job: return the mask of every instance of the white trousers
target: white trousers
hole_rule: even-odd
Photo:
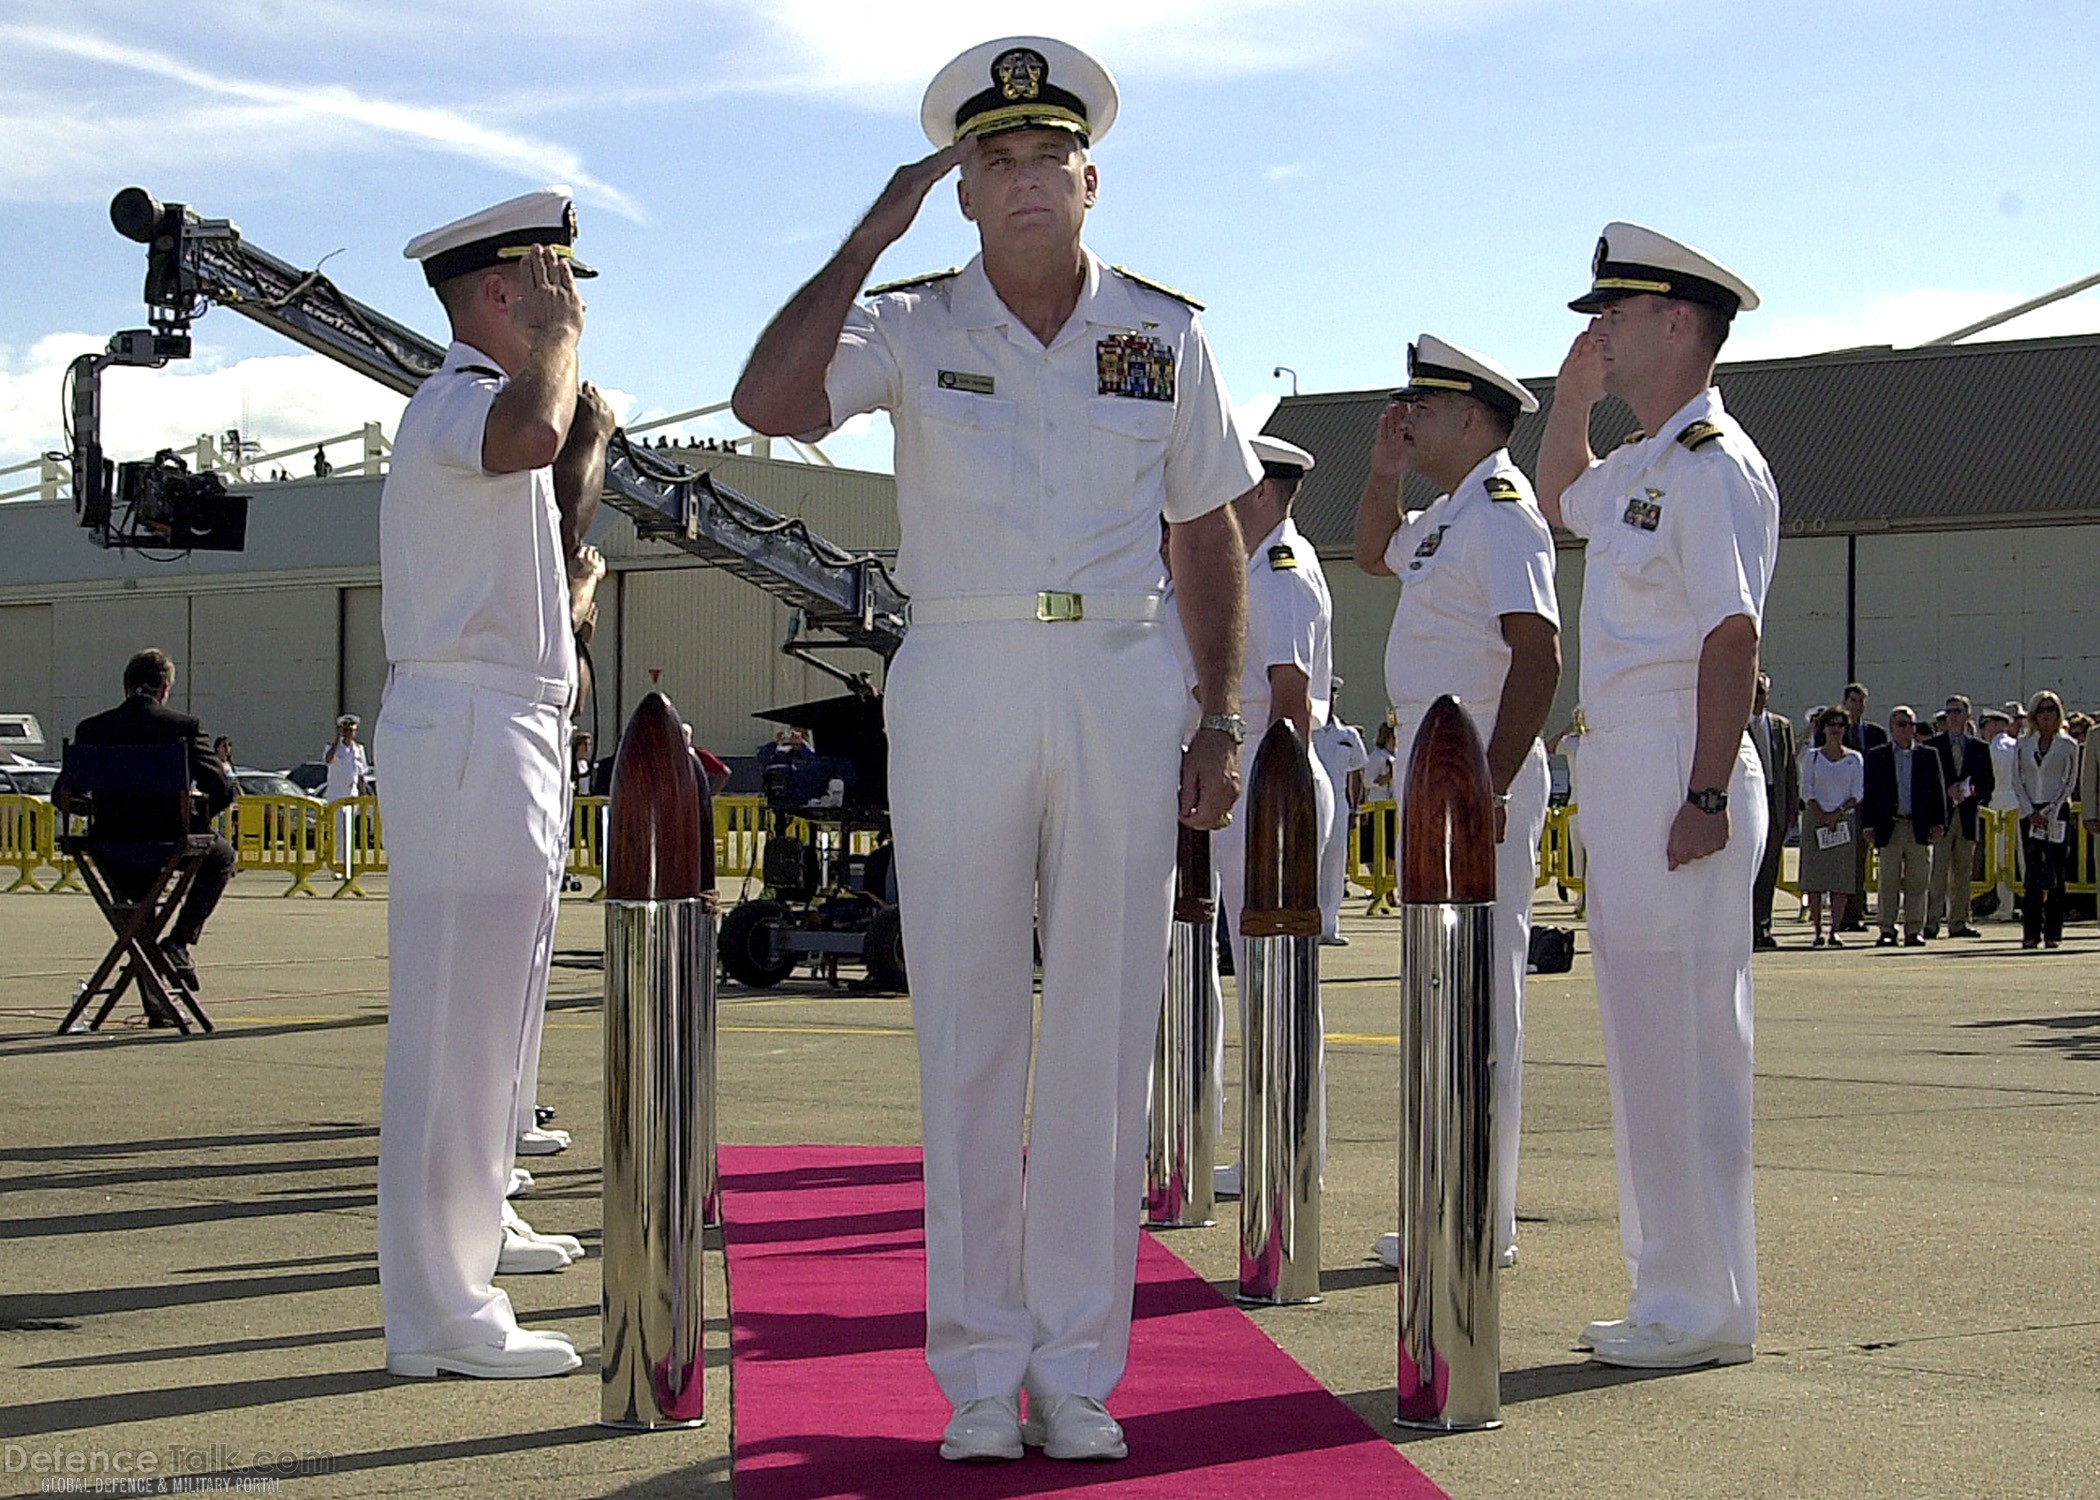
[[[1184,682],[1162,622],[917,624],[892,662],[885,692],[896,865],[920,1068],[926,1209],[928,1366],[951,1403],[1031,1390],[1108,1397],[1127,1360],[1144,1169],[1146,1088],[1162,1002],[1173,871]],[[1032,928],[1041,929],[1042,993],[1031,1106]]]
[[[1670,872],[1666,840],[1688,788],[1695,736],[1695,699],[1689,691],[1642,700],[1603,717],[1593,709],[1583,745],[1580,817],[1589,851],[1588,916],[1610,1083],[1620,1196],[1622,1246],[1632,1283],[1628,1317],[1636,1323],[1666,1323],[1694,1337],[1750,1344],[1757,1329],[1756,1253],[1752,1190],[1753,1006],[1751,888],[1766,832],[1766,788],[1753,746],[1745,734],[1729,784],[1730,840],[1721,852]]]
[[[1510,785],[1504,839],[1497,850],[1494,918],[1491,1067],[1496,1249],[1503,1253],[1516,1243],[1516,1214],[1521,1130],[1525,984],[1539,848],[1550,792],[1550,775],[1543,745],[1536,741]],[[1396,761],[1394,783],[1403,831],[1408,759]],[[1402,711],[1398,743],[1411,751],[1419,720]],[[1484,727],[1484,738],[1493,728],[1491,720]]]
[[[1340,936],[1340,911],[1345,899],[1348,856],[1349,833],[1354,817],[1349,808],[1345,788],[1335,786],[1330,775],[1329,782],[1330,813],[1322,831],[1319,878],[1319,893],[1324,935],[1331,937]]]
[[[537,1083],[545,1022],[556,924],[560,906],[561,880],[566,871],[574,793],[573,783],[563,777],[560,842],[556,852],[557,880],[545,911],[540,932],[536,935],[533,965],[533,988],[527,999],[526,1035],[522,1052],[514,1131],[519,1136],[537,1128]]]
[[[508,1298],[493,1285],[505,1188],[513,1158],[520,1078],[534,997],[544,998],[552,903],[558,898],[564,716],[560,708],[465,683],[396,676],[382,706],[374,747],[387,767],[381,805],[389,854],[389,1012],[379,1155],[379,1258],[386,1340],[390,1352],[423,1352],[498,1340],[516,1324]]]

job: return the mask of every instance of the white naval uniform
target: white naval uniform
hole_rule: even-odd
[[[1530,613],[1559,626],[1553,541],[1529,482],[1504,448],[1481,460],[1451,492],[1406,520],[1390,539],[1383,559],[1402,584],[1385,655],[1385,680],[1399,730],[1393,792],[1403,808],[1414,737],[1428,708],[1444,693],[1454,694],[1474,720],[1484,746],[1492,740],[1512,653],[1502,634],[1501,616]],[[1551,784],[1543,746],[1535,739],[1508,790],[1504,839],[1497,849],[1494,930],[1492,1073],[1497,1252],[1514,1246],[1521,1114],[1525,978],[1540,841]]]
[[[1326,719],[1332,692],[1332,599],[1314,547],[1287,516],[1252,549],[1247,565],[1247,629],[1241,688],[1241,712],[1248,729],[1241,747],[1242,801],[1232,822],[1212,834],[1213,860],[1237,974],[1244,973],[1244,942],[1239,930],[1245,882],[1246,790],[1252,786],[1252,766],[1272,718],[1269,670],[1273,666],[1293,666],[1307,675],[1311,723],[1315,731]],[[1334,789],[1318,757],[1311,757],[1318,824],[1324,842],[1333,825]],[[1244,1029],[1245,1003],[1241,998],[1240,1015]]]
[[[1107,1397],[1127,1360],[1145,1145],[1146,1084],[1158,1024],[1169,922],[1185,683],[1161,615],[1160,520],[1191,522],[1253,488],[1262,474],[1239,431],[1192,307],[1085,254],[1085,282],[1073,314],[1047,348],[998,298],[977,258],[959,273],[885,290],[850,311],[825,383],[832,424],[879,407],[894,420],[901,538],[895,575],[913,600],[914,624],[889,669],[885,693],[899,889],[921,1071],[926,1201],[928,1365],[951,1403],[1033,1389]],[[1030,1079],[1032,923],[1041,929],[1043,984],[1032,1119],[1023,1131]],[[1033,617],[1042,590],[1083,594],[1085,619],[1051,623]]]
[[[488,410],[505,381],[492,360],[458,341],[403,411],[381,503],[382,624],[391,672],[376,731],[390,872],[388,915],[390,1004],[379,1160],[380,1275],[390,1355],[496,1342],[516,1324],[507,1296],[492,1286],[514,1141],[522,1064],[536,1048],[536,1014],[543,1006],[559,885],[567,716],[576,670],[551,468],[493,476],[480,466]]]
[[[1333,807],[1329,820],[1322,832],[1319,880],[1323,933],[1329,937],[1340,937],[1339,916],[1346,892],[1348,835],[1353,816],[1348,801],[1348,775],[1368,767],[1368,752],[1359,729],[1330,717],[1313,735],[1313,752],[1328,779]]]
[[[1766,789],[1754,748],[1744,732],[1728,787],[1730,842],[1718,853],[1670,872],[1666,854],[1669,829],[1685,804],[1696,740],[1698,662],[1706,636],[1736,614],[1761,622],[1778,543],[1779,495],[1762,456],[1710,387],[1681,408],[1653,435],[1606,455],[1564,492],[1561,510],[1570,530],[1588,539],[1581,631],[1581,701],[1588,731],[1582,740],[1580,819],[1588,850],[1587,905],[1612,1097],[1624,1252],[1633,1283],[1629,1321],[1670,1325],[1692,1338],[1751,1344],[1758,1326],[1751,1142],[1753,1038],[1751,889],[1767,829]],[[1719,432],[1693,446],[1678,440],[1696,422]]]

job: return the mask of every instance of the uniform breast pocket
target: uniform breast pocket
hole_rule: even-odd
[[[1658,534],[1632,525],[1616,525],[1610,530],[1608,544],[1610,613],[1617,622],[1631,627],[1654,621],[1662,611],[1664,599],[1678,585],[1672,565]]]
[[[996,507],[1013,485],[1017,408],[1013,401],[951,389],[927,388],[919,392],[921,458],[924,476],[932,495],[939,501],[960,504],[989,504]]]
[[[1164,464],[1175,412],[1171,402],[1116,396],[1097,396],[1088,400],[1088,467],[1090,498],[1097,504],[1121,508],[1142,488],[1153,486]]]

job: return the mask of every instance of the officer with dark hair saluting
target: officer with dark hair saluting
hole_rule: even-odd
[[[1623,1247],[1634,1285],[1626,1317],[1592,1322],[1581,1337],[1599,1362],[1641,1369],[1749,1361],[1758,1322],[1751,1154],[1753,885],[1767,827],[1764,775],[1746,730],[1756,677],[1761,622],[1778,546],[1779,498],[1768,466],[1712,384],[1715,360],[1737,310],[1757,307],[1755,291],[1709,255],[1639,225],[1611,223],[1595,250],[1592,290],[1569,305],[1593,318],[1562,364],[1539,460],[1538,495],[1547,518],[1588,539],[1580,641],[1583,713],[1580,818],[1588,854],[1588,914],[1613,1103]],[[1628,403],[1644,430],[1600,461],[1588,447],[1590,412],[1607,391]]]
[[[546,1376],[581,1364],[565,1335],[522,1330],[492,1277],[500,1271],[560,1271],[583,1249],[572,1237],[538,1235],[505,1210],[517,1136],[522,1067],[537,1056],[563,855],[568,718],[578,689],[563,527],[580,538],[600,491],[611,410],[577,375],[584,306],[573,278],[594,273],[574,260],[575,208],[565,187],[512,199],[419,237],[408,245],[449,314],[455,341],[403,412],[381,501],[382,626],[391,670],[375,737],[389,856],[389,1019],[379,1161],[379,1244],[388,1369],[397,1375]]]
[[[925,1152],[928,1363],[953,1409],[940,1449],[950,1460],[1016,1460],[1024,1452],[1017,1397],[1029,1391],[1028,1439],[1057,1459],[1120,1459],[1126,1440],[1105,1406],[1127,1359],[1145,1143],[1144,1110],[1167,948],[1177,780],[1181,820],[1198,829],[1221,825],[1236,795],[1243,558],[1228,504],[1260,480],[1189,301],[1095,257],[1080,238],[1099,180],[1087,150],[1115,121],[1118,94],[1106,69],[1076,47],[1026,36],[976,46],[939,72],[920,111],[935,154],[901,169],[834,257],[764,330],[733,395],[737,416],[761,433],[819,435],[861,411],[888,409],[895,425],[900,537],[896,576],[912,597],[912,625],[885,685],[896,862],[920,1061]],[[861,293],[878,256],[908,229],[932,185],[959,166],[958,205],[980,234],[981,253],[963,269]],[[1163,515],[1203,718],[1183,754],[1185,679],[1165,631],[1159,525]],[[1022,1176],[1032,1016],[1031,928],[1039,916],[1043,957],[1041,1030]]]

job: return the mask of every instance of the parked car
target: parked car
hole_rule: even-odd
[[[328,768],[324,761],[313,760],[300,763],[280,774],[296,783],[305,794],[325,800],[324,791],[327,782]],[[379,769],[376,763],[368,763],[366,780],[372,792],[377,793]]]
[[[285,773],[264,771],[236,767],[231,775],[240,794],[246,796],[298,797],[317,800],[305,787]]]
[[[15,794],[33,796],[46,801],[50,801],[53,786],[60,772],[59,767],[33,764],[0,765],[0,794]]]

